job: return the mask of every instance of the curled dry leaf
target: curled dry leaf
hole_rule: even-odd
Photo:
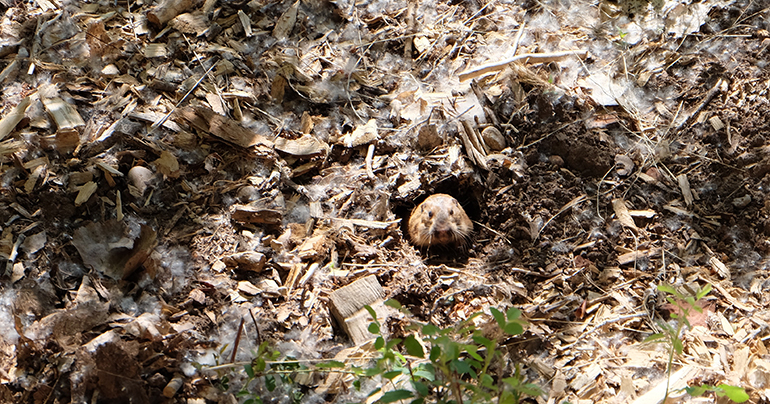
[[[349,148],[351,148],[367,144],[378,139],[379,138],[377,125],[375,119],[371,119],[364,125],[360,125],[351,133],[344,135],[339,139],[342,144]]]
[[[174,178],[178,177],[180,173],[180,169],[179,164],[175,156],[171,152],[167,151],[163,151],[158,159],[154,161],[154,163],[159,171],[163,174],[169,177]]]
[[[623,177],[630,175],[633,171],[635,165],[632,159],[626,155],[619,155],[621,154],[615,156],[616,170],[617,174]]]

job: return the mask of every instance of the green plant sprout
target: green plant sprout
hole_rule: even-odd
[[[670,380],[673,364],[674,354],[681,355],[684,347],[683,342],[680,336],[685,327],[693,329],[688,319],[692,310],[702,313],[702,309],[697,303],[712,290],[712,286],[708,284],[693,295],[684,295],[670,285],[660,284],[656,289],[667,294],[666,299],[670,304],[677,308],[678,312],[671,311],[670,317],[675,321],[676,326],[661,321],[657,324],[663,330],[646,338],[643,342],[653,342],[667,344],[669,351],[667,366],[667,374],[666,393],[662,402],[666,402],[669,395]],[[702,395],[709,391],[713,392],[720,397],[725,396],[735,402],[741,403],[746,401],[750,398],[743,388],[724,384],[716,386],[704,385],[687,387],[682,390],[693,396]]]
[[[292,358],[279,360],[281,353],[269,348],[268,342],[262,342],[253,354],[253,361],[243,364],[218,365],[207,369],[217,371],[220,387],[229,387],[229,377],[221,371],[242,365],[246,379],[236,396],[244,400],[243,404],[262,404],[261,387],[271,392],[275,390],[279,378],[291,395],[292,404],[300,402],[302,394],[294,378],[297,373],[322,372],[348,373],[357,377],[352,386],[360,392],[363,380],[379,377],[382,382],[379,387],[368,393],[369,397],[382,393],[377,402],[383,404],[406,400],[414,404],[430,403],[445,404],[488,403],[518,404],[523,396],[536,396],[544,394],[538,386],[526,382],[520,365],[516,363],[511,375],[502,375],[505,361],[497,342],[485,337],[472,322],[480,313],[455,326],[440,328],[431,324],[416,324],[407,328],[414,333],[402,339],[386,339],[373,308],[366,306],[373,320],[367,329],[376,337],[373,346],[376,352],[369,366],[356,366],[333,360],[307,366]],[[518,309],[512,308],[505,313],[491,307],[494,326],[509,336],[522,335],[525,324]],[[408,314],[395,300],[388,300],[386,304]],[[384,385],[388,385],[392,388],[383,393]]]
[[[367,307],[373,319],[368,331],[377,336],[375,347],[381,353],[381,358],[368,374],[375,373],[390,381],[400,376],[408,376],[412,389],[397,388],[382,395],[378,402],[385,404],[401,400],[411,399],[410,403],[421,404],[426,402],[445,403],[488,403],[517,404],[523,396],[536,396],[542,394],[542,390],[534,384],[526,383],[520,366],[516,364],[514,373],[508,377],[494,375],[490,370],[504,367],[503,358],[496,341],[486,338],[471,320],[482,313],[477,313],[458,325],[442,329],[432,324],[416,325],[409,329],[416,332],[402,339],[385,340],[373,310]],[[522,335],[526,321],[520,319],[521,312],[513,307],[505,313],[491,307],[496,326],[509,336]],[[398,302],[390,299],[386,304],[397,309],[403,310]],[[402,342],[406,356],[394,349]],[[379,393],[377,388],[371,395]]]

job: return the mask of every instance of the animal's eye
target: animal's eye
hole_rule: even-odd
[[[454,210],[452,209],[450,209],[449,214],[450,216],[454,216],[455,214]]]
[[[433,217],[433,211],[428,211],[428,217],[431,218]]]

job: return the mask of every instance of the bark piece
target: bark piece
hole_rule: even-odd
[[[259,272],[263,270],[266,260],[265,255],[257,252],[249,251],[234,254],[223,259],[224,263],[229,266],[237,266],[240,268],[252,271]]]
[[[183,12],[191,8],[193,4],[193,0],[163,0],[147,12],[147,20],[158,26],[161,26]]]

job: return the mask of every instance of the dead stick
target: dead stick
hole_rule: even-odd
[[[531,63],[548,63],[548,62],[561,60],[574,55],[583,58],[587,57],[588,52],[584,50],[569,50],[571,51],[566,51],[550,53],[528,53],[515,56],[505,61],[484,65],[473,70],[459,74],[460,81],[464,81],[478,77],[487,73],[498,71],[503,69],[509,64],[521,60]]]
[[[234,363],[241,337],[243,328],[244,321],[243,317],[240,322],[238,330],[234,344],[230,363]]]
[[[251,309],[250,308],[249,313],[255,325],[256,332],[257,338],[257,346],[261,345],[261,337],[259,327],[257,322],[255,318]]]

